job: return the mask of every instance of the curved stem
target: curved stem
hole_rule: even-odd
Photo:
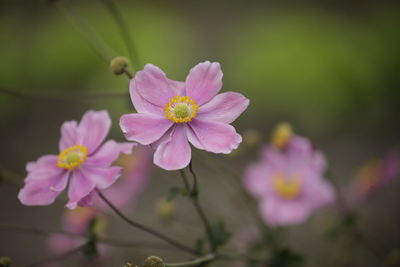
[[[181,250],[192,254],[196,254],[195,250],[172,239],[157,231],[139,223],[134,221],[126,216],[99,191],[98,190],[98,195],[118,216],[130,225],[141,230],[146,232],[163,240]]]
[[[189,261],[176,263],[165,263],[165,266],[168,267],[177,267],[190,266],[197,265],[203,263],[208,262],[214,259],[215,259],[215,254],[211,253],[211,254],[206,255],[202,257]]]
[[[193,197],[192,194],[193,191],[191,191],[189,183],[186,175],[184,171],[180,169],[180,172],[185,188],[189,195],[189,197],[203,224],[208,238],[211,249],[214,253],[216,251],[216,247],[210,224],[206,215],[199,203],[198,200],[197,196]],[[198,190],[197,186],[197,182],[196,185],[196,189],[195,187],[196,192]]]
[[[113,17],[117,25],[123,39],[127,48],[132,65],[133,64],[135,71],[139,70],[141,65],[140,64],[139,56],[137,50],[136,46],[130,33],[126,23],[121,13],[116,4],[113,0],[103,0],[103,1],[110,13]]]

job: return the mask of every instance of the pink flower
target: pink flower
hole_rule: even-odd
[[[61,255],[73,249],[85,244],[88,240],[85,236],[87,234],[87,230],[92,220],[96,218],[96,223],[93,229],[98,236],[103,235],[106,225],[105,219],[101,217],[98,211],[92,207],[79,207],[73,210],[66,210],[63,215],[62,230],[69,233],[75,234],[78,236],[67,235],[59,233],[50,235],[47,241],[47,244],[50,251],[57,255]],[[109,253],[109,249],[102,244],[98,244],[97,247],[99,251],[99,257],[91,260],[92,264],[96,263],[98,265],[105,257]],[[79,255],[78,259],[82,259],[81,255]],[[77,235],[83,235],[81,237]]]
[[[163,71],[154,65],[147,64],[143,70],[136,73],[135,78],[131,80],[130,91],[132,102],[138,113],[123,115],[120,120],[120,126],[127,139],[146,145],[153,144],[156,148],[154,156],[154,163],[162,168],[169,170],[181,169],[187,166],[191,159],[191,150],[189,142],[196,148],[215,153],[223,153],[227,154],[238,147],[242,139],[241,137],[230,124],[248,107],[249,100],[239,93],[229,92],[218,94],[222,86],[222,73],[219,63],[211,63],[207,61],[199,64],[190,70],[185,82],[179,82],[168,79]]]
[[[102,144],[111,126],[111,121],[107,111],[89,111],[84,114],[79,124],[75,121],[68,121],[63,124],[61,128],[61,138],[59,144],[60,155],[46,155],[41,157],[35,162],[28,163],[26,167],[28,174],[25,180],[24,186],[20,191],[18,195],[19,200],[25,205],[48,205],[54,202],[56,198],[69,184],[68,195],[69,200],[66,206],[71,209],[75,209],[77,205],[83,205],[85,201],[81,202],[93,191],[97,189],[102,190],[106,189],[114,183],[120,175],[121,169],[122,168],[110,165],[116,160],[120,153],[130,153],[132,149],[133,145],[128,143],[120,143],[110,140]]]
[[[279,149],[274,146],[267,145],[263,150],[261,160],[258,162],[249,166],[245,172],[244,181],[245,186],[248,191],[259,200],[259,206],[262,218],[268,224],[272,226],[282,226],[296,224],[303,222],[309,217],[314,210],[322,207],[334,201],[335,197],[334,191],[331,185],[322,177],[326,167],[325,157],[318,151],[314,150],[310,142],[306,139],[295,135],[290,137],[286,145]]]

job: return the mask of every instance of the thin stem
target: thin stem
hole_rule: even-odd
[[[45,265],[49,263],[50,263],[63,260],[81,251],[87,245],[85,242],[85,244],[70,250],[65,253],[64,253],[61,255],[54,256],[46,259],[44,259],[35,263],[30,264],[25,267],[33,267]]]
[[[205,263],[211,261],[216,258],[215,254],[211,253],[199,258],[197,258],[193,260],[184,262],[174,263],[165,263],[165,266],[168,267],[177,267],[190,266],[197,265],[203,263]]]
[[[197,197],[193,197],[190,195],[189,197],[204,226],[211,248],[211,251],[215,252],[217,247],[216,247],[210,224],[206,215],[199,203]],[[191,191],[189,183],[186,175],[184,171],[180,169],[180,173],[186,190],[191,195]],[[196,190],[198,190],[197,187]]]
[[[66,8],[62,3],[64,1],[59,1],[55,4],[60,11],[81,33],[92,47],[97,54],[109,65],[110,60],[116,56],[115,52],[113,52],[111,48],[107,46],[100,36],[98,36],[92,28],[86,23],[84,19],[70,9]]]
[[[100,99],[119,98],[126,97],[128,93],[124,92],[75,92],[71,91],[65,92],[66,91],[58,92],[52,92],[34,91],[12,90],[8,89],[0,88],[0,94],[4,94],[12,96],[29,100],[40,100],[51,101],[55,100],[60,101],[85,101],[91,99]],[[129,77],[130,74],[126,73]]]
[[[117,25],[123,39],[127,48],[132,65],[133,64],[135,71],[139,70],[141,65],[140,64],[139,56],[137,50],[135,43],[132,38],[130,32],[124,19],[121,13],[116,4],[113,0],[103,0],[103,1],[110,13],[113,17]]]
[[[148,227],[137,222],[136,222],[129,218],[124,214],[113,204],[99,191],[98,190],[98,195],[118,216],[130,225],[141,230],[146,232],[161,239],[174,246],[177,248],[192,254],[196,254],[195,250],[176,241],[155,230]]]
[[[9,232],[16,232],[36,235],[41,236],[47,236],[55,234],[59,234],[76,238],[87,238],[87,236],[83,234],[79,234],[60,230],[46,230],[38,228],[28,226],[8,225],[0,225],[0,231]],[[163,246],[162,244],[152,242],[142,241],[129,241],[117,239],[109,237],[109,238],[105,237],[103,238],[99,237],[97,241],[104,244],[117,247],[139,247],[143,248],[143,247],[151,249],[169,249],[170,247]]]
[[[193,185],[192,190],[191,190],[193,195],[196,197],[197,197],[198,193],[198,187],[197,176],[194,171],[193,168],[192,161],[190,161],[189,166],[189,170],[193,177]]]

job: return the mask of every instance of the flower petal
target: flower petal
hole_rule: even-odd
[[[202,149],[203,150],[205,149],[191,127],[189,125],[185,125],[186,131],[186,135],[189,141],[192,145],[198,149]]]
[[[159,68],[151,64],[147,64],[142,71],[137,71],[135,78],[137,88],[139,95],[152,104],[162,108],[168,103],[169,99],[173,98],[176,94],[175,90],[171,85],[164,72]]]
[[[138,144],[133,143],[129,143],[125,142],[126,143],[117,142],[113,140],[109,140],[100,147],[94,154],[87,158],[85,165],[89,165],[107,167],[109,166],[119,157],[120,153],[128,154],[132,153],[132,148]]]
[[[121,172],[122,168],[117,166],[105,167],[106,168],[100,167],[89,166],[85,165],[83,168],[84,174],[88,179],[92,180],[95,184],[97,189],[103,190],[109,187],[118,179],[121,174]]]
[[[297,201],[287,201],[272,197],[264,199],[260,204],[260,208],[261,216],[266,223],[271,226],[285,226],[297,224],[304,222],[310,215],[311,209],[306,203]]]
[[[219,94],[212,99],[205,105],[201,106],[197,114],[197,119],[209,120],[227,123],[233,122],[247,107],[249,103],[249,99],[248,99],[241,94],[233,92],[228,92]]]
[[[77,206],[79,201],[88,196],[91,192],[91,191],[95,189],[96,185],[96,183],[91,179],[87,176],[88,172],[84,172],[82,168],[76,168],[72,174],[72,175],[69,186],[68,195],[69,201],[66,205],[67,208],[71,209],[75,209]]]
[[[141,96],[138,92],[135,79],[131,79],[130,84],[130,88],[129,88],[131,100],[137,112],[142,113],[147,113],[157,115],[161,115],[161,117],[164,113],[163,108],[155,105],[151,103]]]
[[[90,110],[85,113],[82,118],[79,124],[78,129],[78,134],[79,144],[87,147],[89,155],[96,150],[103,141],[108,133],[111,126],[111,120],[107,111],[103,110],[104,111],[94,111]]]
[[[59,148],[61,152],[62,151],[69,147],[76,145],[78,140],[77,137],[77,122],[75,121],[67,121],[62,124],[61,129],[61,136],[59,144]]]
[[[234,149],[236,149],[241,142],[242,138],[236,131],[234,127],[228,124],[219,122],[208,121],[198,120],[200,119],[195,119],[189,123],[189,124],[206,151],[217,153],[221,153],[228,154]]]
[[[197,65],[190,70],[189,74],[186,79],[185,83],[186,87],[186,95],[190,97],[196,101],[199,106],[211,100],[219,91],[222,87],[222,78],[223,74],[220,67],[220,63],[207,61]]]
[[[154,163],[158,166],[166,170],[176,170],[185,168],[189,163],[191,159],[191,149],[186,136],[185,129],[184,125],[176,125],[174,129],[171,134],[170,138],[159,145],[154,155]]]
[[[262,163],[257,163],[249,165],[246,169],[244,176],[243,182],[246,189],[255,197],[259,198],[263,198],[269,195],[274,193],[273,190],[273,186],[272,181],[276,170],[267,164],[260,162]]]
[[[314,208],[320,208],[330,204],[335,201],[335,191],[333,187],[327,180],[322,177],[314,178],[313,180],[311,176],[309,179],[303,179],[303,185],[305,198],[309,201],[309,205]]]
[[[150,114],[145,114],[136,113],[132,114],[126,114],[120,117],[120,126],[127,140],[131,141],[135,141],[143,145],[147,145],[152,143],[161,138],[168,129],[172,126],[173,122],[165,118],[157,116]]]
[[[28,162],[26,166],[26,171],[30,173],[31,172],[43,172],[49,174],[57,173],[61,171],[61,169],[57,167],[58,156],[54,155],[46,155],[39,157],[39,159],[35,162]],[[28,178],[28,176],[25,180],[26,183]],[[35,179],[33,175],[32,179]]]
[[[29,169],[29,173],[25,180],[25,186],[19,191],[18,197],[22,204],[31,206],[32,205],[48,205],[54,202],[56,198],[66,187],[68,180],[68,172],[49,163],[54,161],[55,156],[46,156],[39,159],[37,163],[28,163],[27,169]]]

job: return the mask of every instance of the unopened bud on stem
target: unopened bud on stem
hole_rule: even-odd
[[[128,67],[129,63],[129,61],[126,57],[118,56],[111,60],[110,66],[110,70],[113,74],[118,75],[120,75],[124,73]]]
[[[143,267],[165,267],[165,265],[162,259],[156,256],[149,256],[144,262]]]

